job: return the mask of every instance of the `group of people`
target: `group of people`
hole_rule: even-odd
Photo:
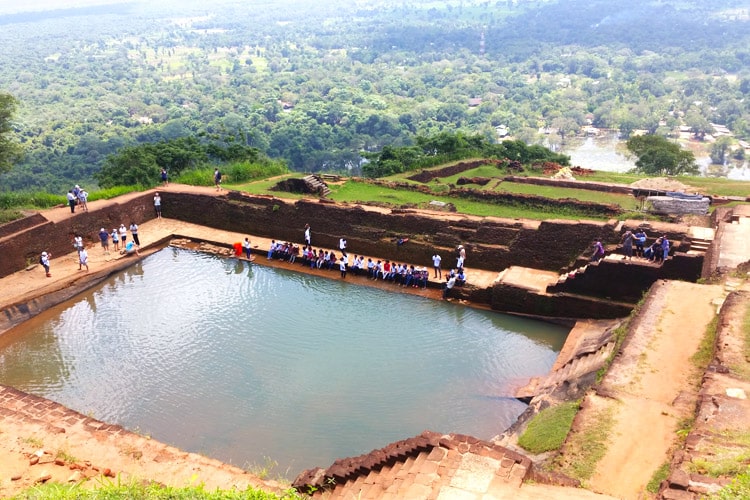
[[[117,251],[122,255],[140,255],[139,251],[140,243],[138,230],[138,226],[135,222],[131,222],[129,229],[131,238],[128,238],[128,229],[123,223],[118,228],[114,228],[111,233],[102,227],[98,233],[102,249],[107,256],[110,252],[110,239],[115,252]],[[73,246],[76,250],[78,255],[79,270],[84,270],[89,271],[88,258],[88,254],[81,234],[75,233],[73,236]],[[47,277],[51,277],[50,268],[50,260],[52,256],[51,252],[43,251],[38,262],[43,266]]]
[[[117,228],[113,228],[110,234],[103,226],[98,233],[103,250],[105,254],[109,254],[109,241],[111,240],[115,251],[119,251],[119,253],[129,255],[134,254],[139,255],[140,240],[139,239],[138,226],[135,222],[131,222],[129,229],[133,240],[128,241],[128,230],[123,223]]]
[[[628,261],[632,261],[633,255],[637,257],[649,260],[655,262],[662,262],[668,259],[670,248],[670,242],[666,234],[659,237],[650,245],[646,245],[648,237],[643,228],[637,228],[634,232],[630,230],[626,230],[622,235],[620,241],[624,258]],[[596,262],[602,259],[605,255],[605,250],[600,239],[597,239],[593,244],[593,251],[590,261]]]
[[[80,207],[83,211],[88,211],[87,202],[88,196],[88,192],[80,187],[79,185],[75,185],[73,189],[69,190],[67,194],[67,198],[71,213],[75,213],[76,207]]]
[[[350,272],[357,276],[365,276],[372,281],[383,280],[405,287],[426,288],[430,278],[428,266],[423,267],[383,260],[374,260],[363,255],[354,255],[352,259],[347,250],[348,241],[344,236],[339,239],[338,250],[315,249],[311,243],[312,238],[310,224],[304,226],[304,242],[301,246],[296,243],[272,240],[267,253],[267,260],[277,259],[292,263],[299,263],[312,269],[339,270],[343,279]],[[466,253],[464,245],[458,245],[457,250],[457,265],[447,273],[443,296],[447,297],[453,287],[467,283],[464,268]],[[435,279],[442,279],[441,256],[437,253],[432,256],[432,264]],[[251,252],[249,238],[245,238],[243,245],[249,260]]]

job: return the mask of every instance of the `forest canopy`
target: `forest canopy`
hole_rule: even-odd
[[[716,124],[727,127],[737,138],[750,139],[750,16],[741,0],[718,0],[714,2],[595,0],[524,1],[478,1],[328,2],[279,0],[270,9],[265,2],[136,2],[124,0],[115,4],[0,15],[0,92],[11,95],[19,102],[12,130],[27,154],[10,172],[0,174],[0,189],[67,190],[71,183],[92,183],[109,156],[146,143],[165,143],[182,138],[235,137],[237,146],[251,148],[298,171],[326,171],[361,174],[371,154],[390,148],[419,148],[418,138],[449,132],[500,142],[499,130],[507,130],[513,140],[556,147],[588,125],[618,131],[627,138],[634,129],[667,137],[686,125],[700,138]]]

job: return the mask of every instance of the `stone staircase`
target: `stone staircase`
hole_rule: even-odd
[[[316,498],[335,499],[379,499],[500,498],[517,493],[523,481],[531,471],[531,462],[527,457],[498,445],[469,436],[457,434],[442,434],[426,431],[418,436],[393,443],[384,448],[356,457],[338,460],[327,469],[316,468],[302,472],[292,485],[298,491]]]
[[[303,180],[308,186],[312,192],[317,192],[321,196],[325,197],[329,195],[331,191],[327,185],[322,179],[319,175],[311,174],[304,177]]]
[[[715,233],[713,229],[709,228],[693,227],[690,231],[688,235],[689,249],[687,253],[690,255],[702,255],[706,253],[712,244],[714,239]]]

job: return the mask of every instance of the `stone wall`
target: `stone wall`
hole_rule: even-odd
[[[661,265],[631,265],[626,261],[603,260],[595,264],[588,265],[584,273],[576,273],[575,277],[566,280],[548,288],[548,293],[568,293],[607,298],[635,303],[640,299],[645,291],[649,289],[654,282],[660,279],[671,279],[689,281],[697,281],[701,276],[701,271],[703,263],[703,255],[691,255],[677,252]]]
[[[224,197],[210,197],[188,194],[181,194],[164,203],[165,215],[194,223],[236,232],[244,232],[278,240],[302,243],[305,223],[311,226],[313,247],[338,248],[339,237],[347,237],[349,252],[378,256],[398,255],[397,259],[427,265],[431,262],[430,258],[437,250],[443,256],[446,268],[451,265],[456,246],[461,243],[467,247],[467,267],[498,271],[513,265],[549,270],[558,270],[570,265],[581,253],[587,250],[594,238],[601,238],[605,241],[616,241],[617,236],[614,232],[616,221],[606,223],[594,221],[527,221],[458,215],[438,215],[409,210],[393,210],[306,200],[293,201],[231,192]],[[400,237],[410,238],[408,243],[398,247],[395,240]]]
[[[555,318],[621,318],[627,316],[633,308],[632,304],[603,298],[586,297],[562,294],[541,294],[517,287],[501,284],[497,284],[492,287],[491,306],[494,310],[511,313],[530,314]]]
[[[414,210],[394,210],[309,200],[284,200],[269,196],[256,196],[231,191],[219,196],[165,192],[162,196],[164,216],[228,231],[302,243],[305,222],[311,224],[313,246],[320,248],[338,248],[339,237],[347,237],[350,253],[390,257],[397,260],[429,265],[434,252],[442,253],[445,268],[452,266],[456,245],[463,244],[467,249],[467,267],[498,272],[512,265],[559,272],[575,263],[577,258],[588,252],[592,241],[597,237],[612,245],[619,240],[616,219],[608,222],[555,220],[533,221],[422,212]],[[71,214],[69,218],[56,223],[48,222],[0,240],[0,278],[24,268],[44,250],[60,255],[71,251],[73,233],[81,233],[86,241],[96,244],[101,226],[108,230],[131,221],[139,223],[153,218],[152,193],[143,193],[120,203],[113,203],[95,211]],[[688,277],[681,276],[682,268],[671,277],[693,280],[692,270]],[[400,237],[410,238],[408,243],[398,246],[395,240]],[[593,313],[592,317],[609,317]],[[539,311],[550,307],[542,304]]]
[[[38,214],[31,217],[34,222],[31,228],[0,238],[0,274],[1,278],[37,262],[42,251],[52,252],[53,255],[62,255],[72,251],[74,234],[81,234],[86,242],[91,243],[99,242],[98,234],[101,226],[110,231],[122,223],[129,227],[131,220],[140,223],[154,218],[152,193],[145,193],[122,203],[115,202],[99,210],[85,212],[77,211],[68,218],[56,223],[48,221]]]

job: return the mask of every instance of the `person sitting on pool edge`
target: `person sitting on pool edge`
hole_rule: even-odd
[[[133,241],[128,241],[126,244],[125,249],[120,251],[120,254],[129,255],[130,255],[134,254],[140,256],[139,252],[138,247]]]

